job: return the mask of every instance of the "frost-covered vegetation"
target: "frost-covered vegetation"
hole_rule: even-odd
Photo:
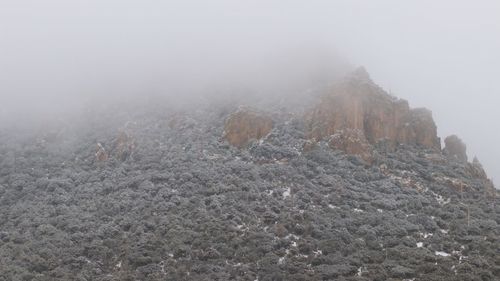
[[[368,166],[359,158],[331,149],[323,142],[303,152],[305,140],[302,121],[292,115],[274,111],[275,127],[265,139],[253,142],[245,149],[233,148],[222,139],[225,118],[237,108],[231,105],[193,110],[154,106],[132,111],[125,108],[87,113],[84,117],[29,132],[11,128],[0,131],[0,280],[269,280],[494,280],[500,276],[500,200],[486,193],[480,181],[467,176],[465,163],[441,160],[439,153],[417,147],[402,146],[393,151],[378,146],[373,164]],[[122,132],[134,140],[125,156],[115,157],[116,140]],[[445,177],[458,179],[469,188],[459,191],[436,179]],[[109,160],[96,160],[97,142],[109,153]]]

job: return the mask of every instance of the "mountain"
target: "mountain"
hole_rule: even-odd
[[[29,130],[5,127],[0,134],[0,280],[357,280],[497,280],[500,275],[500,209],[498,193],[477,159],[468,162],[465,143],[456,136],[446,137],[443,150],[430,110],[411,109],[408,102],[391,96],[371,80],[366,70],[360,68],[340,81],[310,94],[308,102],[284,101],[242,105],[237,101],[223,103],[177,107],[158,101],[148,104],[96,106],[77,118],[68,118]]]

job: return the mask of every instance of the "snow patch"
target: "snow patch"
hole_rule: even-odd
[[[243,231],[247,231],[250,229],[245,225],[247,224],[240,224],[242,225],[238,225],[235,227],[239,230]]]
[[[368,272],[365,267],[359,267],[356,274],[357,276],[361,277],[363,274]]]
[[[441,205],[445,205],[451,202],[450,198],[445,199],[444,197],[432,191],[431,192],[434,196],[435,200]]]
[[[285,236],[285,239],[290,239],[299,240],[300,238],[299,236],[292,234],[287,234],[289,235]]]
[[[417,242],[416,244],[417,248],[422,248],[423,246],[423,242]]]
[[[313,252],[315,256],[319,256],[323,254],[321,250],[317,249],[319,250],[313,251]]]
[[[438,256],[440,256],[447,257],[451,255],[447,253],[442,251],[435,251],[435,255]]]
[[[425,233],[419,232],[419,235],[425,239],[429,237],[431,237],[434,235],[431,233]]]
[[[225,263],[228,265],[235,267],[239,267],[243,264],[239,262],[240,263],[232,264],[227,261],[229,260],[225,260]]]
[[[282,195],[284,199],[285,199],[291,196],[291,189],[289,186],[286,191],[284,191]]]

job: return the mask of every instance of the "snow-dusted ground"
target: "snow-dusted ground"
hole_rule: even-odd
[[[431,152],[412,147],[402,147],[393,152],[380,150],[374,165],[367,167],[358,158],[333,151],[323,144],[308,152],[298,150],[305,141],[301,121],[275,114],[276,127],[263,142],[255,142],[242,150],[230,147],[221,138],[225,116],[234,109],[227,108],[181,112],[162,107],[152,110],[131,112],[118,110],[98,112],[57,127],[22,134],[15,131],[0,131],[0,280],[324,280],[479,280],[495,280],[500,274],[499,254],[500,236],[500,206],[498,199],[487,198],[481,191],[481,181],[464,177],[466,168],[457,163],[434,163],[425,156]],[[111,152],[113,140],[131,119],[125,128],[136,143],[134,150],[125,161],[112,158],[106,163],[96,163],[94,157],[97,142]],[[463,194],[432,180],[431,174],[442,174],[469,184],[473,192]],[[379,167],[382,163],[389,175],[382,173]]]

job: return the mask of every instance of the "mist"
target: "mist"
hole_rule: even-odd
[[[288,1],[140,1],[122,0],[26,1],[3,1],[0,5],[0,122],[14,124],[28,115],[39,116],[70,113],[99,101],[137,100],[160,95],[176,102],[188,102],[205,98],[212,99],[215,89],[249,89],[261,98],[274,94],[283,94],[335,79],[359,64],[365,66],[375,82],[394,95],[408,100],[413,107],[426,107],[432,110],[441,138],[457,133],[467,144],[470,159],[476,154],[492,178],[498,183],[500,172],[496,159],[500,154],[500,135],[496,121],[500,119],[499,103],[500,85],[496,81],[500,67],[500,3],[496,1]]]

